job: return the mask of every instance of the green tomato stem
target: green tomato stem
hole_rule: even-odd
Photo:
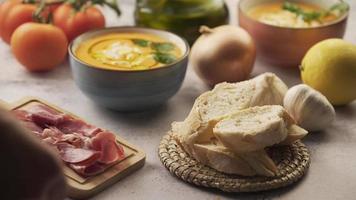
[[[51,23],[52,19],[52,13],[49,13],[49,15],[45,17],[45,16],[42,15],[42,14],[47,7],[46,0],[41,0],[39,5],[35,11],[32,16],[33,20],[34,21],[40,23],[46,24]]]
[[[66,2],[70,4],[77,12],[81,11],[84,9],[89,5],[98,5],[102,6],[105,5],[109,7],[115,11],[120,17],[121,13],[121,12],[117,5],[116,0],[67,0]]]
[[[122,15],[121,14],[121,11],[118,6],[116,1],[115,0],[110,2],[107,0],[106,1],[104,0],[103,4],[109,7],[115,11],[118,16]]]

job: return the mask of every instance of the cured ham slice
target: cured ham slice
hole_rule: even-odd
[[[94,136],[98,133],[102,131],[102,129],[96,127],[91,125],[87,124],[81,120],[76,119],[72,118],[66,118],[68,119],[64,121],[57,126],[57,128],[58,128],[65,133],[79,133],[86,136],[90,137]]]
[[[120,149],[116,142],[116,140],[115,135],[109,132],[100,132],[93,138],[92,139],[92,148],[95,150],[102,152],[102,154],[99,160],[97,160],[101,163],[108,164],[116,162],[118,159],[124,156],[123,151],[124,150]]]
[[[60,151],[65,148],[76,148],[76,147],[72,145],[65,142],[57,142],[56,145],[57,149]]]
[[[13,113],[15,117],[16,118],[20,120],[21,120],[21,124],[26,128],[34,133],[38,136],[42,136],[41,135],[43,131],[43,128],[42,128],[33,122],[31,120],[31,116],[28,112],[21,110],[14,110]]]
[[[41,104],[36,104],[25,110],[30,114],[31,118],[31,120],[37,124],[39,126],[44,127],[49,126],[53,126],[57,125],[65,120],[65,115],[53,109],[48,107]]]
[[[35,133],[36,135],[41,136],[41,135],[43,131],[43,129],[35,124],[35,123],[27,121],[23,121],[22,123],[24,127],[31,131]]]
[[[86,123],[69,115],[60,112],[42,104],[33,104],[33,105],[18,109],[13,111],[15,117],[21,121],[26,128],[36,134],[44,142],[52,146],[57,149],[60,157],[68,166],[82,176],[86,177],[98,174],[102,172],[114,163],[124,156],[124,151],[121,145],[117,143],[115,135],[112,133]]]
[[[50,145],[54,145],[55,142],[56,144],[56,140],[55,139],[51,137],[47,137],[47,138],[42,139],[43,142]]]
[[[42,137],[44,138],[51,137],[58,140],[58,139],[62,137],[63,133],[58,129],[54,127],[51,127],[44,129],[42,133]]]
[[[32,121],[39,125],[39,126],[44,127],[51,126],[55,126],[59,124],[64,121],[64,116],[62,115],[52,115],[49,113],[44,112],[40,112],[38,113],[34,113],[31,115],[32,119]]]
[[[53,109],[48,107],[41,104],[36,104],[30,107],[29,107],[24,110],[15,110],[14,113],[17,119],[24,121],[31,121],[42,128],[46,128],[51,126],[55,127],[61,131],[66,134],[71,133],[79,133],[91,137],[95,136],[98,133],[103,131],[102,129],[86,123],[82,120],[76,119],[70,116],[59,112]]]
[[[88,145],[85,145],[87,139],[88,140],[90,139],[82,136],[82,135],[74,133],[71,134],[64,134],[59,138],[57,142],[64,142],[72,145],[76,147],[77,148],[81,148],[88,147]]]
[[[14,116],[18,119],[22,121],[31,121],[31,117],[29,113],[27,111],[21,110],[15,110],[12,112]]]
[[[96,175],[101,173],[105,171],[105,170],[108,166],[103,164],[97,163],[96,163],[92,165],[82,165],[70,164],[69,167],[76,171],[79,174],[84,177],[87,177]]]
[[[104,141],[111,141],[115,142],[116,140],[116,139],[115,135],[109,132],[100,132],[100,133],[96,135],[96,136],[92,138],[92,148],[95,149],[100,150],[102,145],[101,143]]]
[[[69,147],[65,147],[60,150],[60,155],[63,161],[73,164],[89,165],[95,163],[100,156],[101,153],[100,152],[87,149],[77,148]]]

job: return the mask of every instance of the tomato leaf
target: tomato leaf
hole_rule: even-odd
[[[152,49],[153,49],[160,53],[166,53],[170,51],[174,50],[175,46],[171,43],[164,42],[160,43],[155,42],[151,44]]]
[[[157,53],[154,54],[154,59],[158,62],[164,64],[170,64],[176,61],[177,59],[174,55],[170,54],[157,52]]]

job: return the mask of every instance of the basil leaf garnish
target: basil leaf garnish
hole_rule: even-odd
[[[174,55],[165,53],[160,53],[158,52],[154,54],[154,59],[158,62],[164,64],[170,64],[176,61],[177,59]]]
[[[148,46],[150,42],[146,40],[142,39],[132,39],[132,42],[137,45],[141,47],[148,47]]]
[[[166,53],[170,51],[174,50],[175,46],[171,43],[164,42],[160,43],[154,42],[151,44],[152,49],[153,49],[158,52],[162,53]]]

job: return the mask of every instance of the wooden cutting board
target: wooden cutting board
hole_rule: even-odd
[[[68,189],[68,196],[75,199],[83,199],[88,198],[98,193],[123,178],[127,176],[144,165],[145,161],[145,153],[140,149],[134,146],[126,141],[122,138],[116,135],[117,141],[124,149],[125,157],[114,164],[101,174],[87,178],[82,177],[70,168],[64,165],[64,173],[67,179]],[[58,107],[38,98],[27,97],[19,101],[11,104],[0,101],[0,106],[4,106],[11,110],[15,110],[21,108],[23,108],[32,104],[38,104],[38,103],[46,105],[58,111],[69,115],[75,118],[86,121],[73,114]]]

